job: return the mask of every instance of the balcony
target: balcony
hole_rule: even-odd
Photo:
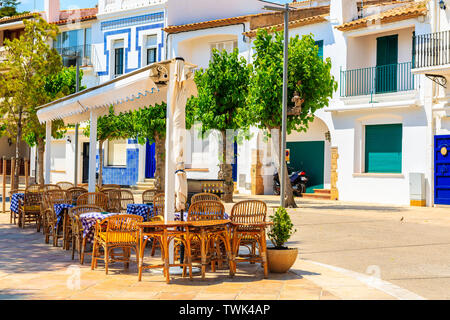
[[[412,66],[412,62],[406,62],[402,63],[392,64],[387,65],[341,71],[340,74],[340,97],[349,97],[400,92],[411,91],[416,89],[415,75],[411,72]]]
[[[92,66],[91,51],[91,44],[86,44],[86,45],[66,47],[59,47],[55,48],[62,57],[64,66],[67,67],[72,66],[76,66],[76,57],[79,56],[80,58],[80,67]]]
[[[421,69],[425,71],[442,69],[443,65],[450,70],[450,31],[444,31],[433,33],[413,36],[413,69]],[[420,73],[420,70],[414,70],[414,72]]]

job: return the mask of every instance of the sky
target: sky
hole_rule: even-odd
[[[61,11],[62,10],[78,8],[86,8],[95,7],[99,0],[60,0]],[[22,3],[18,7],[18,11],[33,11],[34,8],[38,11],[44,11],[44,0],[18,0]],[[270,0],[270,1],[279,3],[283,3],[290,2],[290,0]]]

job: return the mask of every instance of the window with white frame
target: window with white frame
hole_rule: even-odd
[[[210,43],[210,58],[212,58],[213,49],[217,49],[220,53],[221,52],[224,50],[225,50],[229,53],[231,53],[236,47],[237,49],[238,44],[237,40],[229,40],[231,41],[226,41]]]
[[[114,56],[113,54],[114,60],[114,77],[121,76],[124,72],[124,41],[123,39],[121,40],[115,40],[113,44],[114,52]]]
[[[147,35],[145,39],[145,47],[144,47],[146,59],[146,65],[157,62],[157,35]]]
[[[127,140],[125,139],[122,139],[118,140],[114,140],[108,141],[108,160],[107,162],[108,166],[126,166],[127,164]]]

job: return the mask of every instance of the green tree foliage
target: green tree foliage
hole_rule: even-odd
[[[155,142],[155,158],[156,162],[155,179],[155,186],[160,192],[164,192],[165,166],[165,146],[166,124],[166,114],[167,104],[163,102],[162,104],[155,104],[155,106],[150,106],[133,112],[134,135],[137,137],[140,144],[144,144],[147,140],[151,143]]]
[[[221,133],[222,141],[222,156],[218,178],[225,180],[224,201],[228,202],[232,202],[233,189],[232,170],[231,159],[233,159],[232,150],[227,150],[227,139],[235,137],[226,137],[227,130],[231,130],[244,129],[248,128],[248,121],[244,112],[251,68],[243,57],[239,57],[237,48],[232,53],[228,53],[224,50],[220,52],[214,49],[212,58],[207,69],[201,69],[195,73],[195,81],[197,85],[198,93],[198,97],[189,98],[186,115],[188,128],[197,121],[202,123],[202,134],[210,130],[217,130]]]
[[[98,184],[102,186],[102,177],[104,158],[104,153],[103,146],[106,141],[110,141],[114,140],[125,139],[133,137],[134,133],[133,115],[131,112],[123,113],[116,115],[112,106],[110,106],[108,114],[107,114],[98,118],[97,123],[97,140],[99,143],[99,164],[100,162],[99,169]],[[90,135],[90,124],[84,128],[83,133],[86,137]]]
[[[15,0],[1,0],[0,3],[0,18],[14,16],[20,14],[17,10],[17,6],[21,3],[19,1]]]
[[[0,75],[0,111],[0,126],[4,126],[6,133],[16,144],[16,159],[19,159],[19,144],[23,137],[24,129],[31,130],[35,127],[30,123],[37,123],[36,111],[38,107],[51,101],[53,97],[44,89],[49,75],[58,73],[62,67],[61,56],[47,44],[55,38],[58,30],[56,26],[49,24],[37,14],[34,19],[23,21],[25,28],[24,34],[19,39],[5,40],[5,49],[6,59],[0,65],[0,70],[7,70]],[[15,181],[18,182],[19,166],[17,166],[15,174]],[[43,149],[44,141],[38,141],[38,149]]]
[[[272,145],[278,146],[275,150],[278,159],[277,168],[279,173],[281,158],[281,134],[275,135],[275,129],[280,132],[282,121],[283,58],[283,32],[274,31],[270,33],[264,29],[260,29],[257,34],[254,44],[255,53],[253,57],[254,72],[251,77],[247,102],[248,119],[252,120],[252,124],[266,130],[271,137],[279,136],[279,141],[272,141]],[[289,102],[296,90],[304,101],[300,112],[288,116],[287,127],[287,134],[293,131],[306,131],[310,122],[314,119],[314,112],[319,109],[328,106],[329,99],[337,88],[337,84],[330,72],[331,68],[331,61],[328,57],[325,61],[318,55],[318,49],[311,34],[302,36],[290,37],[289,46],[288,79],[288,106],[293,104]],[[286,177],[286,207],[296,207],[290,182]]]

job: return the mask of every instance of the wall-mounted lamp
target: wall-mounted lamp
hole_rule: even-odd
[[[70,136],[67,136],[66,139],[67,142],[70,143],[72,142]]]
[[[444,0],[440,0],[439,2],[439,6],[441,10],[442,9],[445,10],[446,8],[446,6]]]
[[[13,145],[12,144],[12,142],[11,138],[7,138],[9,139],[7,141],[9,146]]]
[[[330,131],[327,131],[325,134],[325,139],[329,142],[331,142],[331,136]]]

